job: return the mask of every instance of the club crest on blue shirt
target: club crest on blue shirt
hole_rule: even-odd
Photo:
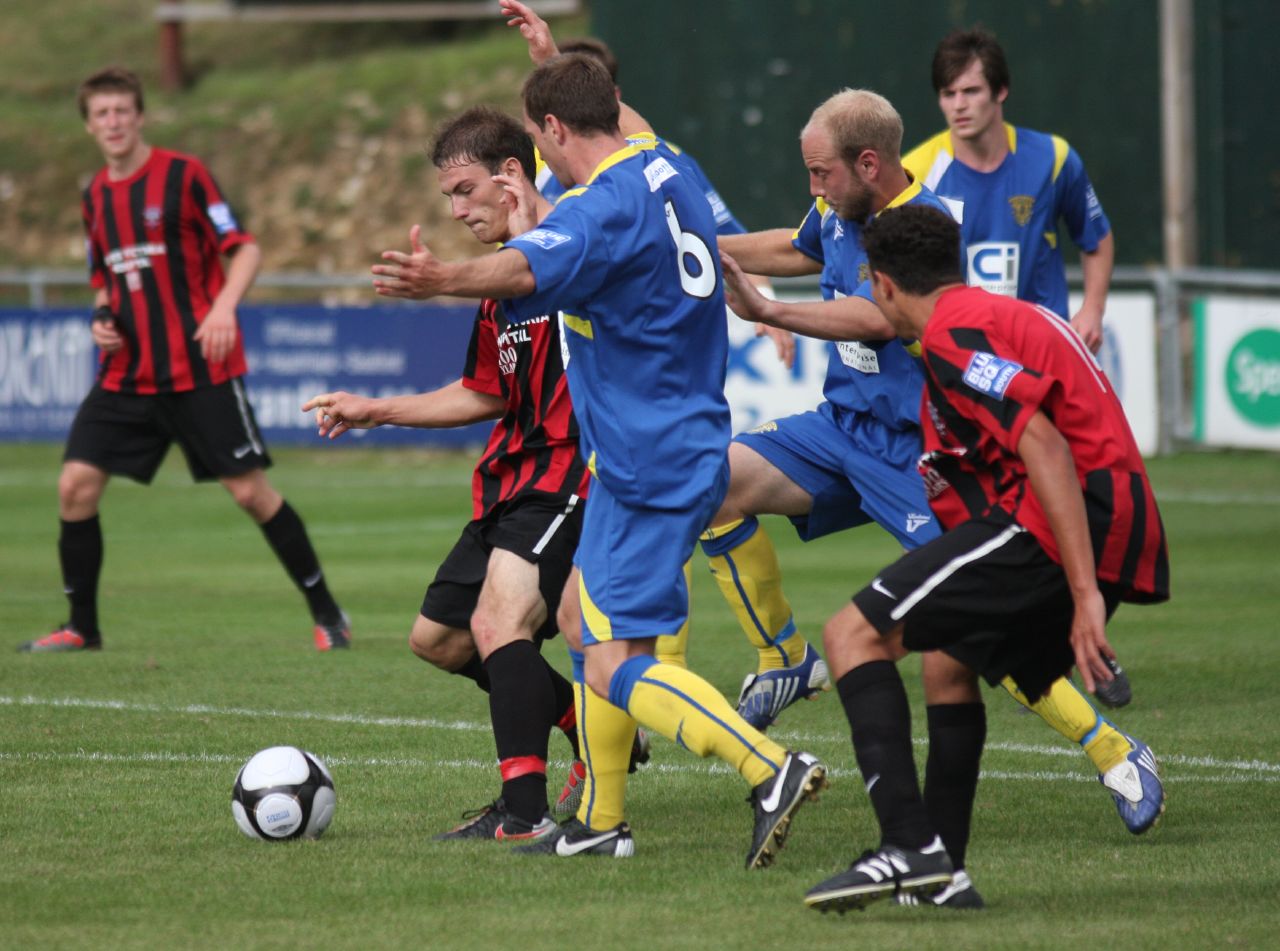
[[[963,376],[964,383],[983,394],[1002,401],[1010,382],[1025,368],[1018,363],[998,357],[990,353],[979,351],[973,354]]]
[[[550,250],[571,240],[569,235],[543,228],[538,228],[520,235],[518,239],[522,241],[528,241],[545,250]]]
[[[1008,200],[1017,226],[1023,227],[1030,221],[1036,198],[1026,195],[1013,195]]]

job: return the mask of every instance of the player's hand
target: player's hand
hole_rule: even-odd
[[[763,296],[735,260],[724,251],[720,251],[726,297],[726,301],[730,309],[741,318],[750,322],[759,322],[770,323],[766,316],[771,302]]]
[[[380,424],[374,419],[377,400],[348,393],[343,390],[311,397],[301,408],[303,412],[315,411],[319,436],[335,439],[350,429],[371,429]]]
[[[429,299],[442,293],[448,265],[435,257],[421,241],[421,227],[414,224],[409,233],[411,253],[388,250],[382,253],[381,257],[387,264],[375,265],[370,269],[375,276],[373,284],[376,293],[380,296],[419,300]]]
[[[96,345],[105,353],[111,353],[121,348],[124,343],[124,339],[119,330],[118,325],[114,318],[100,318],[96,312],[90,326],[91,335]]]
[[[507,17],[507,25],[518,27],[522,36],[526,41],[531,59],[536,66],[559,54],[549,26],[530,8],[518,0],[499,0],[500,14]]]
[[[508,211],[508,225],[510,233],[513,237],[534,229],[537,225],[537,193],[533,184],[523,175],[509,175],[502,174],[493,176],[492,180],[503,187],[502,201]]]
[[[201,322],[193,338],[200,344],[201,354],[207,362],[212,364],[219,363],[227,358],[235,344],[238,331],[238,327],[234,308],[215,301],[213,305]]]
[[[1071,321],[1072,326],[1092,353],[1096,354],[1100,349],[1103,341],[1102,324],[1104,315],[1100,312],[1087,311],[1083,308],[1074,315]]]
[[[1104,661],[1104,657],[1115,658],[1115,652],[1107,640],[1105,631],[1106,609],[1102,595],[1095,586],[1090,593],[1076,596],[1070,639],[1075,658],[1075,662],[1086,691],[1093,693],[1099,683],[1110,682],[1114,676]]]

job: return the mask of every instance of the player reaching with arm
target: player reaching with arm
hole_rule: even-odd
[[[727,341],[722,283],[713,250],[714,220],[703,194],[660,151],[629,146],[618,127],[618,103],[606,69],[587,56],[558,56],[534,70],[523,87],[526,127],[558,179],[572,187],[541,225],[488,258],[464,262],[421,261],[417,269],[434,274],[429,294],[500,296],[516,320],[553,308],[563,310],[571,359],[567,371],[593,480],[582,536],[561,610],[561,627],[580,622],[584,649],[574,660],[580,695],[579,720],[594,723],[583,754],[612,771],[624,770],[637,720],[696,753],[721,757],[751,784],[755,821],[746,866],[756,868],[772,862],[800,805],[825,785],[825,767],[809,754],[790,753],[742,720],[712,686],[690,671],[653,658],[654,639],[678,630],[688,613],[683,567],[727,486],[728,409],[723,393]],[[537,847],[564,856],[594,853],[629,855],[634,847],[619,802],[606,803],[585,797],[577,817]],[[399,292],[396,264],[379,271],[388,291]]]
[[[967,249],[967,283],[1041,305],[1064,317],[1069,314],[1065,269],[1057,242],[1060,221],[1080,251],[1085,298],[1070,322],[1094,353],[1101,348],[1103,315],[1114,262],[1114,240],[1110,225],[1078,154],[1063,138],[1006,123],[1002,110],[1010,92],[1010,74],[1003,50],[993,34],[979,28],[953,31],[938,44],[932,64],[933,86],[948,128],[908,153],[903,163],[917,178],[962,212],[957,215]]]
[[[618,80],[619,62],[607,44],[593,36],[570,39],[558,45],[552,35],[549,25],[521,0],[501,0],[500,9],[510,26],[517,28],[526,41],[531,59],[536,66],[561,53],[579,53],[593,57],[607,69],[614,84],[620,107],[619,127],[629,142],[645,147],[660,144],[672,150],[705,194],[715,216],[717,235],[738,235],[746,231],[692,155],[658,136],[644,118],[622,100]],[[778,357],[788,369],[794,365],[796,344],[792,332],[783,328],[755,321],[754,330],[756,337],[767,336],[773,343]],[[542,162],[536,183],[541,194],[554,203],[566,189]],[[753,273],[748,280],[770,298],[773,292],[767,277]]]
[[[1145,468],[1115,392],[1078,336],[1046,309],[964,286],[959,264],[959,227],[949,215],[925,208],[902,208],[886,213],[868,227],[865,237],[876,301],[901,336],[921,341],[928,382],[919,413],[925,436],[921,465],[933,509],[948,531],[885,569],[825,626],[824,644],[852,732],[854,750],[882,833],[879,844],[845,871],[811,888],[804,901],[814,908],[842,910],[895,894],[935,891],[952,883],[953,869],[916,779],[907,700],[895,663],[906,651],[946,651],[993,683],[1009,676],[1032,702],[1075,665],[1089,691],[1113,677],[1103,658],[1114,656],[1105,636],[1104,623],[1121,601],[1148,603],[1167,600],[1169,576],[1164,531]],[[1146,745],[1136,744],[1129,756],[1138,783],[1164,807],[1155,759]],[[977,769],[981,743],[951,751]]]
[[[141,82],[128,70],[109,68],[90,76],[79,88],[80,112],[106,163],[84,192],[82,207],[96,307],[91,334],[103,353],[95,385],[80,406],[68,436],[59,483],[59,552],[70,620],[46,637],[22,644],[21,650],[39,652],[101,648],[96,591],[104,558],[98,505],[112,475],[121,475],[149,484],[172,443],[179,444],[196,481],[218,480],[259,527],[289,575],[305,597],[314,621],[313,640],[318,650],[349,647],[349,623],[330,593],[302,520],[265,477],[271,462],[243,386],[246,363],[235,310],[255,277],[261,254],[251,235],[242,229],[204,165],[196,158],[149,145],[142,136],[145,120]],[[219,259],[223,254],[231,259],[225,275]]]

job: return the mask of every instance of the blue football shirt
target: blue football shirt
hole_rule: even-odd
[[[695,159],[677,146],[650,133],[629,136],[627,141],[642,148],[656,147],[668,150],[676,165],[691,177],[704,194],[715,218],[717,234],[724,235],[745,233],[746,229],[733,213]],[[567,189],[560,183],[539,155],[535,185],[544,198],[554,204]]]
[[[851,430],[861,417],[870,416],[893,429],[918,428],[920,394],[924,379],[921,366],[899,339],[880,341],[828,342],[828,366],[824,387],[825,402],[819,409],[844,429]],[[816,200],[793,236],[793,247],[821,264],[820,287],[824,300],[857,295],[874,303],[866,254],[861,241],[862,223],[841,219],[823,199]],[[889,203],[888,208],[909,204],[925,204],[949,213],[947,207],[930,191],[918,182],[913,182]]]
[[[1090,253],[1112,229],[1077,152],[1061,137],[1005,124],[1010,150],[997,170],[981,173],[956,160],[950,131],[941,132],[910,152],[902,161],[909,171],[947,202],[960,222],[966,249],[966,283],[1044,306],[1063,317],[1069,317],[1067,284],[1062,256],[1058,244],[1058,223],[1063,222],[1072,241],[1082,250]]]
[[[526,256],[538,286],[531,295],[507,302],[507,313],[517,321],[560,309],[570,355],[567,372],[584,452],[597,478],[613,496],[630,505],[685,510],[704,498],[722,476],[730,434],[730,414],[724,394],[727,344],[723,282],[715,245],[715,219],[701,187],[660,147],[629,144],[601,163],[585,186],[568,190],[539,227],[508,242],[505,248],[518,250]]]

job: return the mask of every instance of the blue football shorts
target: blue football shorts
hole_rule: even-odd
[[[835,421],[828,403],[817,410],[782,418],[735,437],[737,441],[760,454],[812,497],[813,504],[809,514],[790,518],[800,537],[806,541],[870,522],[879,524],[910,551],[936,538],[941,532],[932,514],[916,464],[921,451],[919,430],[894,430],[871,416],[848,417],[842,426]]]
[[[616,639],[635,639],[675,634],[688,617],[689,598],[683,567],[694,551],[699,538],[722,503],[728,486],[728,459],[695,508],[683,511],[647,508],[624,504],[611,495],[598,480],[593,480],[588,497],[581,539],[574,560],[580,571],[580,589],[583,623],[582,640],[585,645]]]

